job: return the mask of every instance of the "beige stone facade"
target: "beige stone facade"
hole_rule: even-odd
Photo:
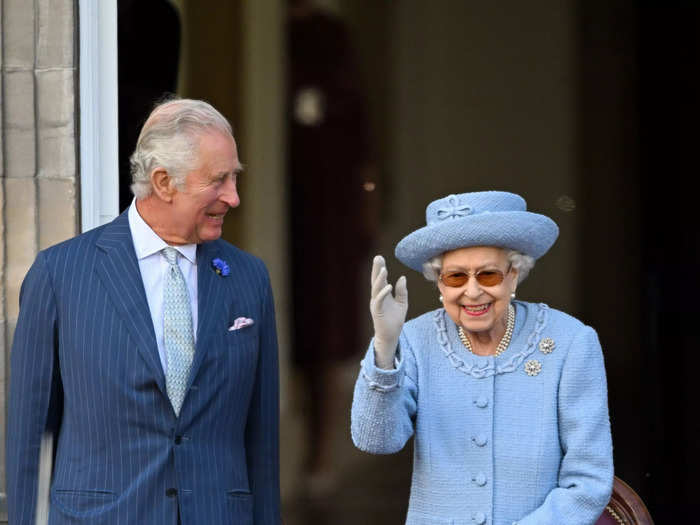
[[[19,308],[18,302],[21,283],[38,250],[75,235],[79,229],[79,205],[77,169],[77,108],[76,3],[72,0],[0,0],[0,56],[1,78],[0,103],[0,267],[0,380],[0,407],[5,415],[9,368],[9,351]],[[5,460],[4,455],[5,417],[0,422],[0,523],[6,522],[5,497]]]

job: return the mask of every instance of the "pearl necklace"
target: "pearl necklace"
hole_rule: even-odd
[[[500,356],[507,348],[510,343],[514,327],[515,313],[514,308],[511,303],[509,306],[507,324],[506,330],[493,355],[495,357]],[[458,329],[459,338],[469,352],[474,353],[469,339],[461,326],[459,326]]]

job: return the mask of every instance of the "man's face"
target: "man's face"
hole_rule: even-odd
[[[172,204],[171,225],[169,229],[175,238],[168,241],[174,244],[200,243],[215,240],[221,236],[224,217],[229,208],[237,207],[240,203],[236,185],[237,175],[241,168],[238,158],[236,144],[232,137],[217,131],[212,131],[200,135],[198,155],[198,167],[187,174],[184,187],[174,193]]]

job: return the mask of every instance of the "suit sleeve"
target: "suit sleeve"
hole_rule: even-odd
[[[10,382],[8,404],[8,424],[6,440],[6,464],[8,511],[9,523],[16,525],[34,525],[37,500],[38,475],[41,439],[44,433],[51,430],[60,414],[60,384],[57,354],[57,316],[56,301],[44,255],[40,253],[23,281],[20,293],[20,310],[10,357]]]
[[[571,525],[591,525],[596,522],[610,498],[613,481],[613,465],[611,436],[608,410],[606,378],[601,348],[595,331],[587,326],[574,340],[565,361],[559,386],[558,405],[559,432],[563,456],[559,473],[558,486],[549,493],[541,506],[517,522],[516,525],[554,525],[564,523]]]
[[[416,413],[418,388],[415,358],[404,329],[400,337],[396,367],[392,370],[378,369],[375,364],[373,341],[362,363],[360,373],[355,385],[351,413],[351,433],[354,444],[361,450],[375,454],[388,454],[400,451],[414,433],[413,421]]]
[[[263,267],[264,279],[262,304],[259,353],[254,391],[251,401],[246,429],[246,447],[250,488],[254,496],[254,525],[278,525],[280,521],[279,438],[279,390],[278,349],[273,297],[267,272]]]

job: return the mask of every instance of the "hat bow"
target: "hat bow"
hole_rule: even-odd
[[[442,220],[465,217],[473,213],[472,207],[468,204],[460,205],[455,195],[451,195],[448,200],[448,206],[443,208],[439,208],[436,213],[438,220]]]

